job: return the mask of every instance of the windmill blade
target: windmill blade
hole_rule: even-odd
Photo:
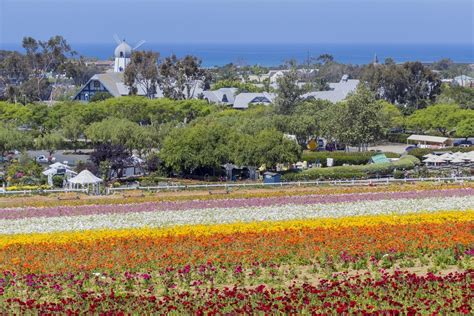
[[[121,42],[122,42],[117,34],[114,34],[113,37],[117,44],[121,44]]]
[[[136,50],[137,49],[145,43],[147,42],[144,40],[142,40],[138,42],[135,46],[134,48],[133,46],[133,50]]]

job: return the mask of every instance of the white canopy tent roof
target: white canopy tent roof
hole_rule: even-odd
[[[423,162],[428,163],[443,163],[447,161],[443,158],[436,156],[433,157],[428,158],[424,160],[423,161]]]
[[[449,162],[456,164],[460,163],[464,163],[466,162],[465,160],[461,158],[456,157],[454,158]]]
[[[49,169],[72,169],[69,166],[59,162],[55,162],[57,163],[54,163],[48,166]]]
[[[75,177],[68,180],[69,183],[81,185],[98,184],[104,181],[94,175],[88,170],[83,170]]]

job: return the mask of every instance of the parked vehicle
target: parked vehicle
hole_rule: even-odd
[[[407,152],[411,152],[410,151],[415,149],[418,147],[416,145],[412,145],[405,148],[406,153]]]
[[[464,139],[462,140],[458,140],[454,141],[453,145],[455,146],[459,146],[463,145],[463,147],[468,147],[473,145],[472,141]]]
[[[47,157],[44,155],[40,155],[36,157],[35,156],[35,160],[40,163],[50,163],[55,161],[55,157],[49,156],[51,157]]]

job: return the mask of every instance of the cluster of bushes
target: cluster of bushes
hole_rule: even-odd
[[[400,133],[390,133],[387,135],[387,139],[389,142],[396,143],[405,143],[407,142],[407,138],[412,134]]]
[[[287,173],[282,176],[283,181],[293,181],[316,180],[328,180],[351,179],[363,179],[378,176],[383,176],[392,175],[395,170],[406,170],[413,169],[416,165],[420,164],[420,160],[412,156],[404,156],[399,160],[394,162],[366,165],[344,166],[339,166],[327,168],[314,168],[299,172],[291,172]]]
[[[474,151],[474,146],[469,146],[471,147],[461,147],[451,148],[453,147],[447,148],[438,149],[424,148],[416,148],[410,151],[409,154],[416,157],[421,160],[422,160],[425,155],[435,152],[450,152],[448,151],[455,152],[467,152]]]
[[[15,186],[10,186],[6,188],[6,191],[21,191],[25,190],[29,191],[44,190],[51,188],[47,185],[13,185]]]
[[[319,161],[325,168],[327,163],[327,158],[334,158],[334,166],[341,166],[345,164],[356,165],[360,165],[369,163],[371,157],[372,157],[378,153],[372,152],[317,152],[305,151],[302,156],[302,161],[314,162]],[[389,158],[397,158],[401,156],[395,153],[388,152],[384,154]]]

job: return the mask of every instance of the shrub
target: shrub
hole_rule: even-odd
[[[30,191],[43,190],[47,189],[50,187],[47,185],[20,185],[18,186],[10,186],[5,189],[8,191],[15,191],[32,190]]]
[[[302,160],[305,161],[315,162],[315,161],[319,160],[322,166],[326,167],[327,158],[334,158],[334,166],[341,166],[345,164],[357,165],[361,165],[369,163],[371,157],[378,153],[372,152],[317,152],[305,151],[302,156]],[[401,156],[395,153],[388,152],[384,154],[389,158],[397,158]]]
[[[61,187],[63,186],[64,178],[63,176],[59,175],[55,175],[55,177],[54,175],[52,179],[53,181],[53,186],[56,187]]]
[[[340,166],[324,168],[314,168],[299,172],[288,172],[281,177],[285,181],[321,180],[359,179],[369,178],[377,176],[384,176],[391,175],[396,170],[406,170],[413,169],[416,165],[420,163],[420,160],[412,156],[404,156],[399,160],[394,162],[377,164],[349,166]]]

